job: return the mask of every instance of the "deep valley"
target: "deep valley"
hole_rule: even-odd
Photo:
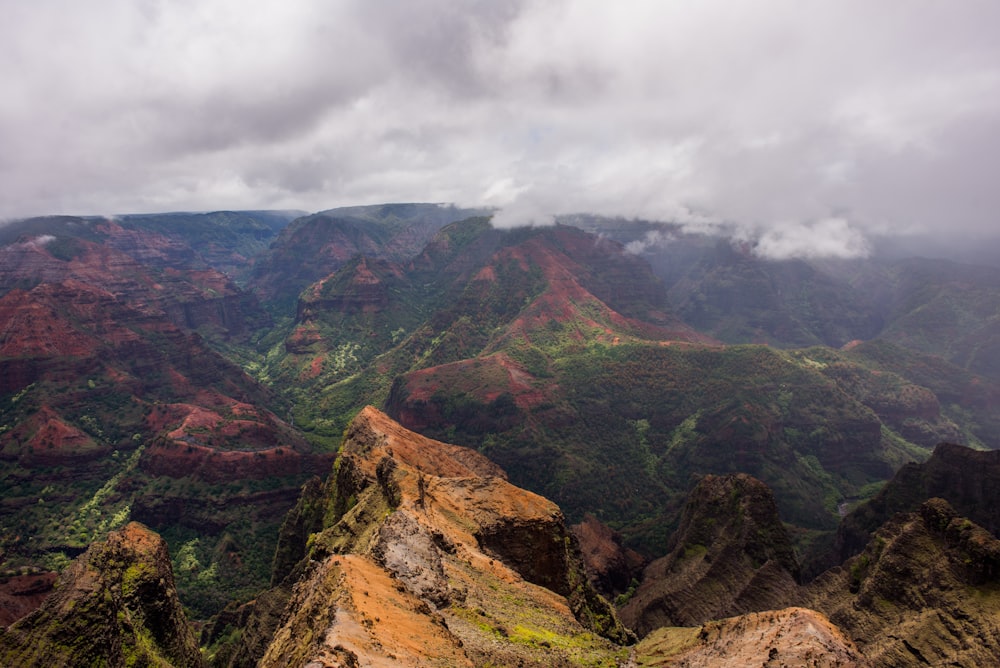
[[[307,214],[258,211],[26,219],[0,227],[0,652],[0,665],[353,666],[676,666],[725,665],[990,666],[1000,662],[1000,505],[1000,265],[880,254],[844,261],[766,260],[745,244],[648,222],[576,215],[546,226],[499,229],[488,211],[427,204],[385,204]],[[640,244],[654,231],[670,243]]]

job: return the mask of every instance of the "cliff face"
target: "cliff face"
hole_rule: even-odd
[[[671,553],[647,566],[641,585],[621,611],[622,620],[641,635],[661,626],[688,626],[741,613],[783,607],[797,589],[798,566],[787,533],[779,518],[772,493],[763,483],[745,474],[724,476],[705,476],[690,495],[678,529],[671,541]]]
[[[865,547],[874,531],[896,513],[914,511],[928,498],[939,497],[948,501],[958,513],[979,524],[995,535],[1000,534],[1000,514],[996,510],[1000,505],[1000,487],[995,483],[1000,477],[1000,451],[978,451],[959,445],[943,443],[936,447],[931,457],[923,464],[911,463],[903,466],[876,496],[847,515],[839,528],[836,542],[837,562],[855,555]]]
[[[571,527],[572,532],[580,544],[586,570],[591,580],[600,591],[607,595],[616,595],[626,591],[634,580],[640,578],[647,559],[635,551],[623,546],[621,536],[593,516],[588,514],[583,521]]]
[[[166,544],[156,535],[138,523],[131,523],[119,531],[110,533],[105,541],[93,545],[63,572],[53,592],[37,610],[16,623],[0,636],[0,664],[11,666],[67,667],[84,665],[133,666],[203,666],[201,655],[177,597]]]
[[[206,327],[222,337],[241,336],[268,324],[269,318],[252,294],[241,291],[226,275],[195,262],[174,258],[176,244],[154,234],[133,231],[125,250],[119,250],[114,225],[109,224],[92,231],[93,240],[77,237],[56,237],[52,235],[29,237],[0,248],[0,296],[14,289],[29,289],[44,283],[54,284],[75,281],[103,291],[130,307],[149,314],[166,315],[176,326],[192,329]],[[164,248],[174,249],[164,254]],[[186,254],[194,254],[189,247]]]
[[[611,662],[624,655],[617,643],[627,641],[631,635],[619,624],[610,605],[594,592],[584,573],[577,544],[564,525],[560,510],[548,500],[511,485],[497,467],[472,450],[430,440],[410,432],[371,407],[364,409],[348,428],[335,469],[320,496],[317,482],[308,485],[303,500],[287,520],[275,564],[275,582],[284,578],[290,597],[260,666],[345,665],[563,665],[571,661]],[[256,659],[243,650],[235,665],[251,663]],[[299,554],[307,556],[292,567]]]
[[[854,641],[874,666],[915,666],[938,665],[993,666],[1000,664],[1000,624],[996,615],[1000,607],[1000,542],[978,525],[958,515],[946,501],[934,498],[921,505],[918,512],[899,514],[879,529],[863,552],[809,584],[804,603],[824,612]]]

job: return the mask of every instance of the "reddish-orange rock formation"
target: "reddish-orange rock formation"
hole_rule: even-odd
[[[687,628],[665,627],[652,632],[636,649],[637,665],[641,667],[704,668],[743,668],[751,666],[766,668],[864,668],[869,665],[850,640],[821,613],[801,608],[788,608],[782,610],[753,613],[706,623],[702,627]]]
[[[597,630],[620,641],[629,638],[609,607],[587,584],[573,539],[565,528],[559,508],[546,499],[511,485],[496,466],[474,451],[420,437],[371,407],[364,409],[347,430],[334,476],[328,483],[327,502],[313,510],[336,520],[310,538],[304,576],[295,587],[282,622],[260,665],[362,665],[506,665],[547,666],[569,659],[606,661],[623,650],[592,633]]]

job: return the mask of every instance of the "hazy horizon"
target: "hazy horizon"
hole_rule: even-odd
[[[750,240],[764,257],[857,257],[869,252],[878,237],[993,238],[1000,195],[989,177],[1000,169],[1000,45],[993,34],[1000,6],[988,0],[946,4],[929,0],[809,3],[769,0],[749,4],[636,2],[632,3],[481,1],[455,6],[442,0],[383,2],[298,0],[258,9],[230,0],[167,3],[109,0],[83,5],[62,0],[12,4],[0,29],[0,66],[5,88],[0,110],[0,219],[59,214],[273,209],[320,210],[347,205],[420,200],[499,208],[496,225],[544,224],[557,215],[578,212],[673,222]]]

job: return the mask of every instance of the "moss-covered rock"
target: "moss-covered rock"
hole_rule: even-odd
[[[38,610],[22,619],[0,636],[0,665],[25,667],[130,666],[196,667],[204,665],[195,638],[178,600],[166,544],[159,536],[134,521],[119,531],[110,533],[105,541],[93,545],[62,574],[53,593]]]

